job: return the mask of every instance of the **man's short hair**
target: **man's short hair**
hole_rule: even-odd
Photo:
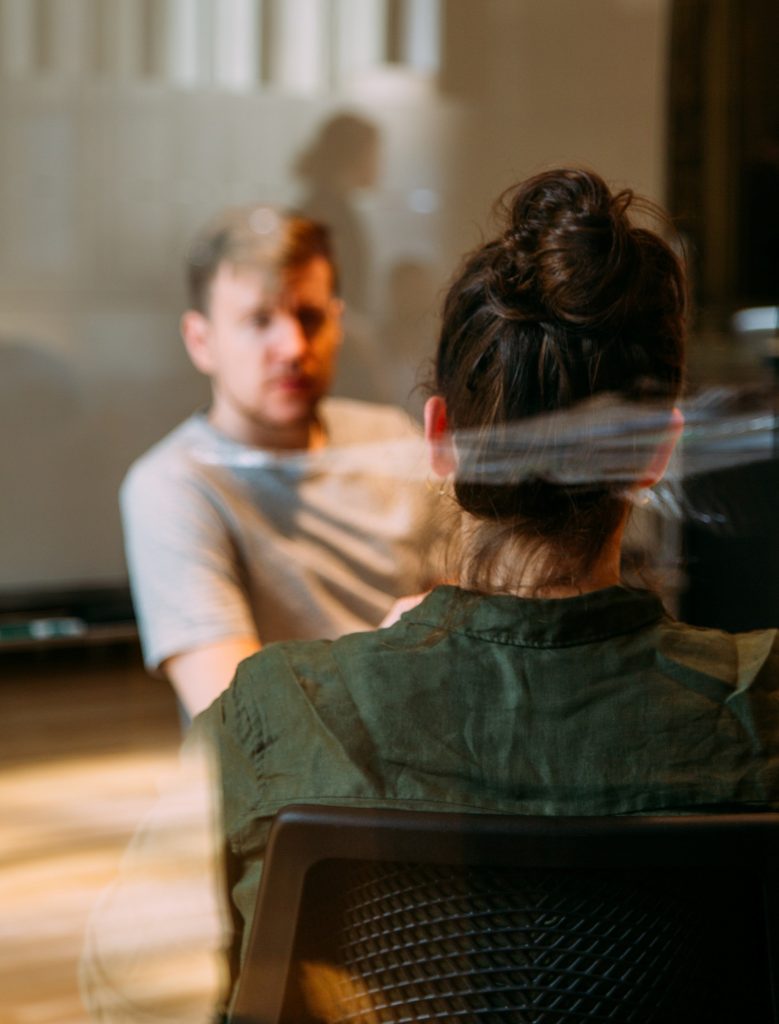
[[[329,263],[333,272],[333,288],[337,290],[337,275],[329,229],[325,225],[292,211],[283,211],[267,204],[226,210],[210,222],[196,238],[189,251],[186,264],[190,308],[206,314],[208,310],[210,286],[221,264],[226,263],[239,267],[257,268],[273,279],[285,271],[299,267],[316,257],[322,257]]]

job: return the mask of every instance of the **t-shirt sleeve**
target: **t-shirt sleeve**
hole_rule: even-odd
[[[168,471],[142,461],[130,470],[121,488],[120,499],[127,562],[145,662],[154,671],[169,656],[236,636],[257,636],[237,551],[227,520],[205,482],[186,472]]]

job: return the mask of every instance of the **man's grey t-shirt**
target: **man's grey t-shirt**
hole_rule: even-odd
[[[169,656],[232,637],[256,635],[262,644],[277,640],[329,638],[377,626],[397,597],[414,592],[431,582],[424,575],[433,508],[419,433],[407,416],[396,408],[330,398],[319,407],[328,442],[321,450],[290,453],[269,452],[237,443],[216,432],[202,412],[192,416],[140,458],[130,470],[122,486],[121,501],[127,559],[146,664],[154,670]]]

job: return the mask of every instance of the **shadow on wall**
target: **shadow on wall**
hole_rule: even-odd
[[[359,190],[374,188],[380,177],[380,133],[377,125],[363,116],[349,112],[339,112],[322,123],[309,146],[304,149],[293,165],[294,174],[305,183],[306,190],[296,206],[307,216],[326,224],[331,232],[335,256],[339,271],[340,292],[345,302],[344,339],[333,391],[338,394],[375,401],[387,400],[389,396],[383,384],[383,366],[378,351],[374,325],[375,312],[371,294],[373,254],[365,223],[353,199]]]
[[[310,145],[300,154],[294,165],[295,174],[306,183],[307,190],[298,205],[301,212],[328,225],[331,231],[340,277],[341,294],[350,309],[363,314],[371,312],[370,291],[372,255],[365,226],[353,200],[355,191],[374,187],[378,183],[380,172],[380,133],[376,124],[357,114],[340,112],[323,122]]]
[[[420,419],[425,396],[418,384],[428,378],[435,331],[436,270],[430,263],[411,257],[398,261],[390,268],[384,292],[377,304],[372,293],[374,258],[368,231],[355,200],[357,192],[377,186],[381,171],[381,136],[377,124],[361,115],[343,110],[322,122],[309,146],[297,157],[293,170],[307,187],[297,207],[305,214],[329,226],[339,271],[341,293],[345,301],[344,342],[333,392],[367,400],[390,402],[406,408],[415,418]],[[377,316],[379,303],[385,314]]]

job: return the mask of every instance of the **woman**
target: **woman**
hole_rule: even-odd
[[[435,471],[454,480],[454,497],[470,522],[459,586],[439,586],[389,628],[328,641],[271,645],[242,664],[230,689],[196,721],[195,732],[209,742],[220,763],[228,872],[237,927],[233,949],[236,964],[253,909],[271,817],[288,802],[559,815],[710,810],[719,806],[766,806],[779,803],[779,645],[775,629],[734,636],[685,626],[668,617],[656,595],[620,586],[620,545],[632,494],[660,477],[680,424],[672,406],[682,384],[686,282],[677,259],[664,240],[630,220],[631,192],[611,193],[599,176],[575,169],[546,172],[518,186],[507,203],[505,231],[470,255],[453,282],[444,306],[433,396],[426,405],[426,430]],[[631,423],[652,424],[625,444],[614,417],[627,406]]]
[[[685,626],[668,617],[656,595],[620,586],[620,544],[633,492],[659,479],[680,428],[673,404],[683,382],[685,281],[678,259],[660,236],[631,222],[632,193],[612,193],[596,174],[556,169],[519,184],[507,201],[505,231],[468,257],[445,298],[433,394],[426,406],[426,431],[434,470],[454,481],[454,497],[471,524],[459,586],[439,586],[388,629],[321,642],[274,645],[242,664],[230,690],[199,719],[199,730],[213,743],[221,766],[225,824],[239,929],[251,916],[271,816],[290,801],[540,814],[662,812],[779,802],[779,643],[774,629],[735,636]],[[600,455],[593,430],[576,430],[580,448],[556,464],[554,450],[571,410],[612,408],[615,397],[661,428],[633,446],[633,466],[613,471]]]

